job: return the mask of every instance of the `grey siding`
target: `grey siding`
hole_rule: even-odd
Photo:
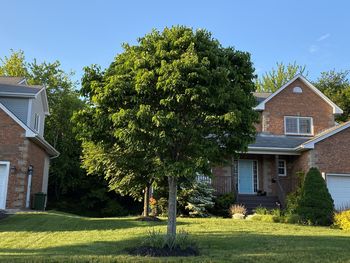
[[[25,98],[16,98],[4,97],[0,97],[0,102],[21,120],[22,122],[27,123],[27,119],[29,99]]]
[[[45,117],[43,104],[42,95],[41,93],[37,98],[32,100],[32,109],[31,118],[29,126],[30,128],[34,129],[35,115],[36,114],[38,114],[40,116],[39,129],[39,134],[43,136],[44,134],[44,129]]]

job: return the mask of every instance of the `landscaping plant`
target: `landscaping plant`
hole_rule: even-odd
[[[301,189],[300,199],[299,199],[297,207],[295,211],[300,217],[304,223],[315,225],[331,225],[333,221],[334,207],[333,200],[329,192],[324,179],[322,177],[320,171],[316,168],[311,168],[306,175],[304,183]]]
[[[350,210],[346,210],[335,214],[334,217],[334,225],[339,228],[345,230],[350,230]]]

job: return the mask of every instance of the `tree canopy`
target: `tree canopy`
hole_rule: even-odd
[[[315,81],[314,85],[320,90],[335,103],[341,108],[343,109],[344,113],[340,116],[337,117],[337,121],[346,121],[350,119],[350,82],[348,78],[349,71],[341,71],[337,72],[334,70],[326,72],[322,72],[320,77]]]
[[[252,95],[254,88],[254,70],[248,53],[235,50],[234,48],[225,48],[205,30],[194,30],[181,26],[176,26],[160,32],[155,30],[139,39],[137,45],[124,45],[124,51],[118,55],[107,70],[102,75],[91,67],[86,74],[88,81],[83,90],[90,103],[91,107],[80,112],[77,118],[80,124],[79,130],[84,141],[98,144],[105,153],[113,153],[113,149],[132,155],[136,153],[144,154],[144,158],[153,160],[154,174],[158,177],[167,177],[169,188],[169,202],[168,234],[176,235],[176,200],[177,178],[182,177],[194,177],[196,173],[210,174],[211,165],[216,162],[222,162],[225,156],[246,150],[248,144],[254,139],[255,131],[253,123],[257,120],[257,115],[253,108],[255,101]],[[118,165],[137,168],[138,162]],[[123,177],[129,175],[122,172]]]
[[[283,64],[282,62],[280,63],[276,62],[276,69],[274,68],[270,71],[265,73],[262,77],[257,79],[256,82],[256,91],[261,92],[274,92],[285,84],[297,74],[303,74],[307,75],[307,72],[305,72],[306,66],[302,66],[297,64],[296,62],[287,64],[287,65]]]

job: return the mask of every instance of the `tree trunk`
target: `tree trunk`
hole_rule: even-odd
[[[149,206],[150,200],[149,201],[150,197],[149,196],[150,188],[148,184],[145,188],[144,193],[144,201],[143,216],[148,217],[149,215]]]
[[[175,236],[176,234],[176,218],[177,210],[176,212],[177,186],[177,181],[176,177],[170,176],[172,177],[168,177],[169,194],[168,201],[168,217],[167,230],[167,234],[170,236]]]

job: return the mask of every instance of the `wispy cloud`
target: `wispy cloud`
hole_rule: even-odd
[[[319,42],[325,40],[331,36],[330,33],[327,33],[321,36],[316,40]]]
[[[318,51],[319,50],[319,46],[315,45],[311,45],[309,48],[309,52],[312,53],[314,53]]]

